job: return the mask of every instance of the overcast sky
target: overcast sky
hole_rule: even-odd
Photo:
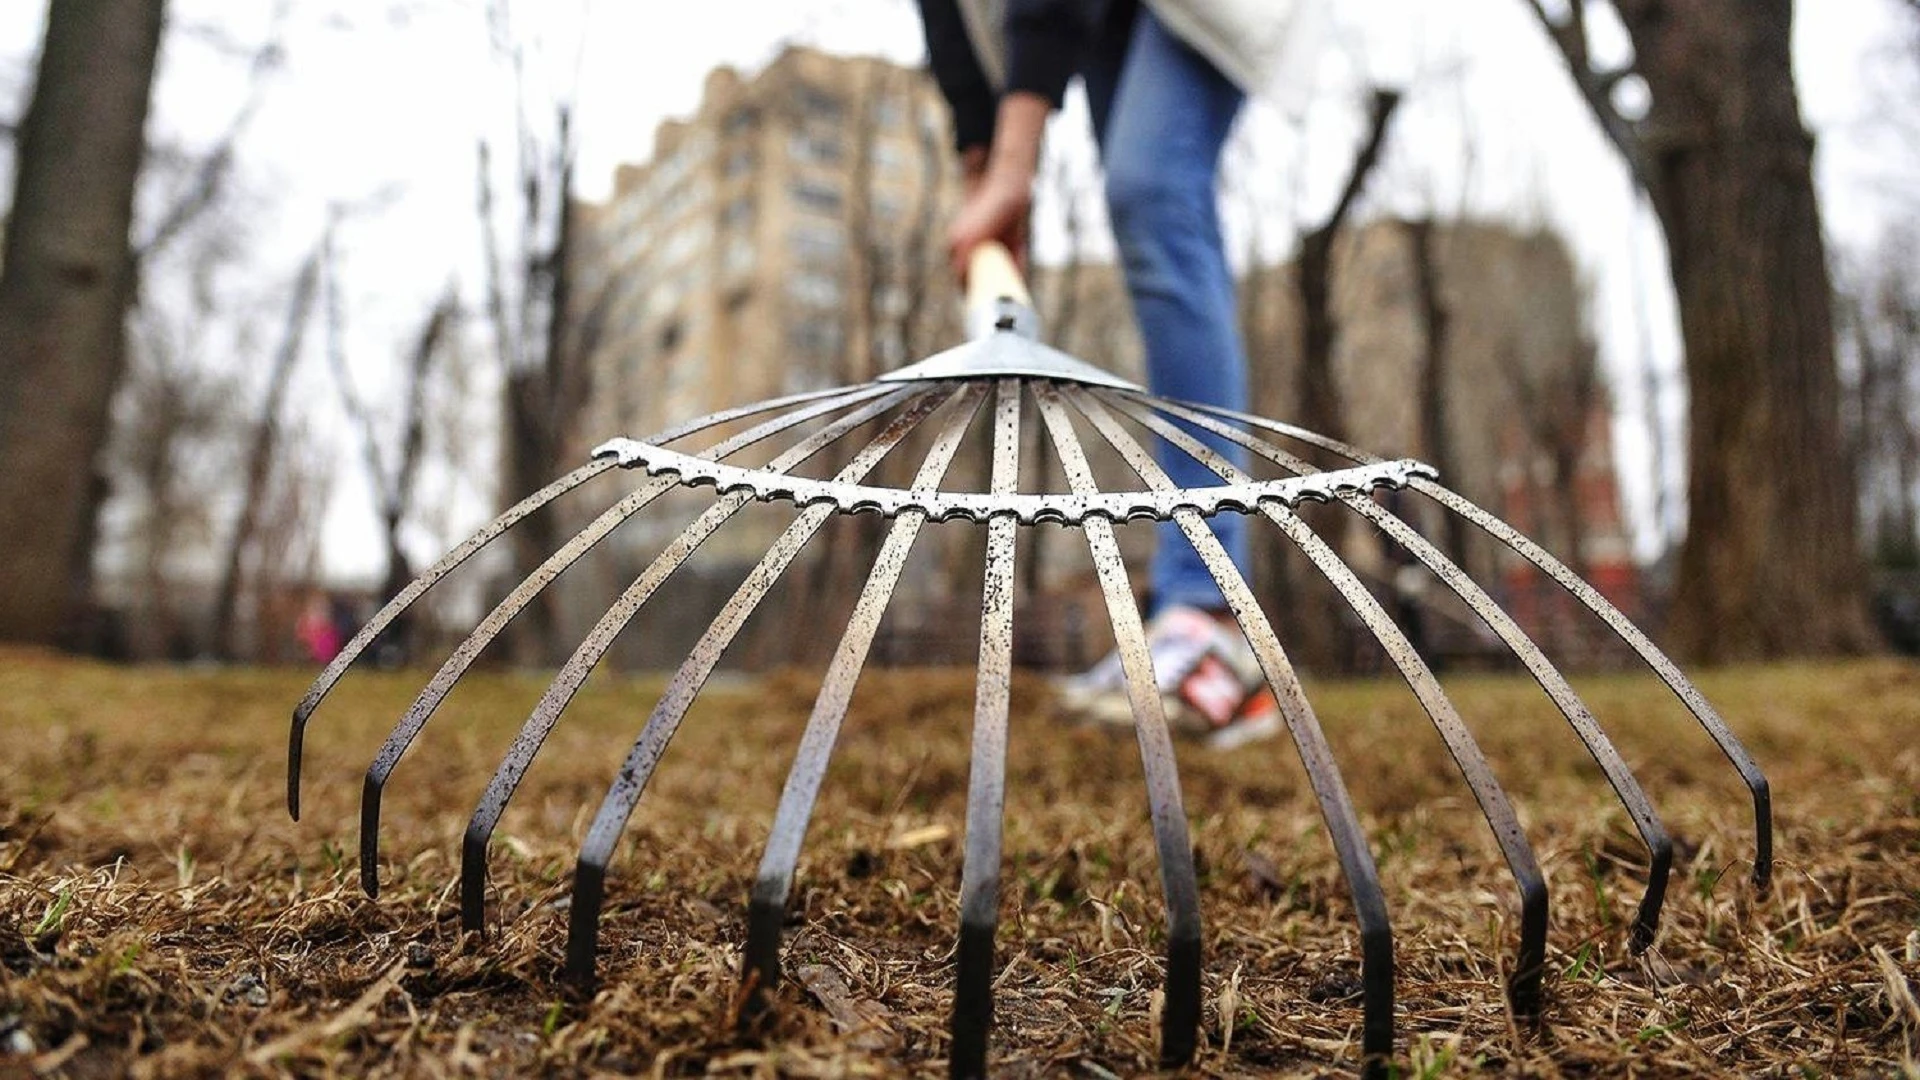
[[[1642,399],[1630,372],[1649,350],[1671,371],[1677,363],[1677,335],[1657,230],[1638,208],[1624,171],[1595,129],[1521,0],[1372,0],[1344,5],[1340,36],[1319,74],[1323,89],[1303,117],[1256,105],[1246,116],[1270,246],[1285,248],[1295,222],[1323,215],[1360,124],[1359,87],[1376,80],[1412,89],[1366,214],[1458,210],[1555,225],[1568,235],[1591,286],[1604,360],[1615,377],[1620,465],[1633,520],[1645,531],[1651,503]],[[477,240],[473,211],[475,141],[483,132],[501,141],[510,131],[510,83],[490,57],[480,0],[415,0],[389,3],[292,0],[285,32],[287,57],[242,148],[241,170],[259,281],[287,280],[320,231],[328,204],[386,196],[386,210],[348,225],[342,237],[357,376],[371,393],[390,385],[392,360],[450,274],[477,296]],[[910,0],[717,0],[691,5],[655,0],[547,0],[520,4],[515,36],[530,46],[534,84],[577,99],[582,194],[604,196],[616,163],[646,159],[657,123],[695,108],[706,72],[719,63],[753,70],[789,41],[917,63],[923,50]],[[1915,63],[1897,58],[1911,38],[1891,0],[1822,0],[1801,4],[1795,52],[1804,113],[1819,139],[1818,171],[1830,230],[1842,252],[1864,248],[1885,225],[1920,210],[1920,159],[1888,114],[1915,130]],[[242,65],[195,36],[172,35],[164,57],[153,128],[160,139],[204,145],[228,124],[245,82]],[[327,570],[339,576],[370,574],[377,559],[366,487],[343,463],[329,520]],[[0,111],[24,108],[44,5],[14,0],[0,5]],[[179,27],[213,27],[240,43],[261,38],[271,5],[175,0],[171,15]],[[1602,23],[1599,51],[1624,53],[1624,35]],[[346,448],[348,433],[333,414],[322,409],[322,429]],[[1662,404],[1673,430],[1683,407],[1676,388]],[[323,389],[318,362],[307,364],[311,388]],[[1063,145],[1085,124],[1073,114]]]

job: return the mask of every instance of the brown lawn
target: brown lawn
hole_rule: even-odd
[[[360,776],[374,749],[426,675],[355,673],[313,719],[302,822],[288,821],[282,801],[287,713],[310,674],[288,670],[125,669],[10,651],[0,662],[0,1071],[92,1076],[263,1073],[448,1076],[610,1072],[768,1076],[944,1075],[972,690],[967,672],[872,672],[862,683],[808,840],[790,928],[781,1009],[763,1038],[740,1040],[730,1026],[748,888],[817,677],[800,673],[713,687],[695,707],[632,822],[610,874],[597,997],[573,1002],[558,981],[574,852],[590,815],[658,693],[659,681],[599,680],[568,711],[494,840],[489,937],[462,939],[454,883],[465,817],[544,681],[527,675],[478,674],[444,706],[388,788],[380,900],[363,897],[354,868]],[[1744,791],[1706,736],[1651,678],[1591,678],[1578,684],[1681,840],[1661,938],[1645,959],[1627,954],[1624,925],[1643,881],[1644,856],[1596,769],[1541,693],[1522,678],[1475,676],[1448,685],[1515,799],[1553,888],[1545,1022],[1515,1024],[1499,987],[1514,944],[1513,887],[1439,740],[1402,685],[1322,681],[1309,687],[1370,831],[1396,924],[1403,1073],[1887,1075],[1920,1068],[1920,667],[1893,661],[1709,672],[1700,683],[1772,776],[1778,819],[1778,881],[1764,897],[1747,882],[1753,834]],[[1060,726],[1038,684],[1020,683],[1015,698],[995,1055],[997,1075],[1133,1076],[1153,1070],[1164,914],[1132,740]],[[1197,1076],[1343,1075],[1357,1062],[1356,941],[1349,902],[1288,743],[1223,756],[1183,747],[1182,775],[1203,877],[1207,1004]]]

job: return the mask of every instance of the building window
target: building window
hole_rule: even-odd
[[[727,295],[725,302],[726,313],[730,316],[738,316],[751,301],[751,289],[743,287],[734,290]]]
[[[750,150],[740,148],[730,152],[727,158],[725,166],[725,175],[728,179],[750,174],[754,168],[754,156]]]
[[[791,194],[799,205],[807,209],[823,213],[836,214],[841,210],[842,200],[840,192],[834,185],[821,181],[801,179],[794,181],[790,187]]]
[[[876,122],[880,127],[889,128],[898,126],[905,121],[905,110],[900,99],[886,96],[875,103],[874,114]]]
[[[661,264],[670,269],[675,268],[693,253],[706,247],[711,231],[705,223],[696,221],[677,229],[669,236],[660,253]]]
[[[660,331],[659,340],[659,351],[664,354],[671,354],[685,337],[685,330],[683,322],[677,319],[670,322]]]
[[[830,308],[836,307],[842,302],[842,291],[839,283],[832,275],[818,271],[801,271],[788,278],[788,296],[798,303],[815,307]]]
[[[843,105],[838,97],[820,88],[802,82],[795,88],[792,99],[799,111],[810,119],[837,121],[843,113]]]
[[[886,367],[891,368],[900,366],[906,358],[905,336],[902,327],[895,325],[888,325],[879,329],[875,336],[875,352]]]
[[[882,192],[875,192],[871,200],[872,216],[883,225],[892,225],[900,220],[905,209],[903,200],[896,195]]]
[[[821,316],[802,319],[793,326],[789,335],[791,347],[800,355],[818,358],[834,357],[839,354],[843,339],[842,330],[839,320],[834,317]]]
[[[744,229],[752,220],[753,208],[751,199],[745,195],[731,201],[721,212],[721,224],[724,228],[735,229]]]
[[[794,132],[789,136],[788,145],[789,153],[796,161],[807,164],[830,165],[838,163],[842,156],[841,141],[835,136],[809,134],[805,132]]]
[[[751,129],[758,121],[757,110],[749,106],[743,106],[730,113],[724,123],[724,133],[728,135],[735,135]]]
[[[837,225],[815,222],[796,228],[791,235],[791,250],[797,260],[804,263],[832,262],[840,258],[844,249],[844,240],[841,229]]]
[[[750,275],[753,269],[755,260],[755,250],[751,241],[745,236],[736,236],[728,243],[723,262],[723,274],[732,280]]]

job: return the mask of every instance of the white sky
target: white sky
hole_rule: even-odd
[[[1594,291],[1594,317],[1616,393],[1618,458],[1631,520],[1650,538],[1649,444],[1634,366],[1645,349],[1676,371],[1677,335],[1657,228],[1639,212],[1624,171],[1599,135],[1521,0],[1449,0],[1440,16],[1431,0],[1374,0],[1346,5],[1340,45],[1322,71],[1324,91],[1298,125],[1263,105],[1248,110],[1261,188],[1271,192],[1263,236],[1283,250],[1295,221],[1323,215],[1361,122],[1357,87],[1376,78],[1411,86],[1387,161],[1362,214],[1459,209],[1558,226],[1569,238]],[[328,204],[388,195],[388,209],[348,225],[342,234],[356,375],[373,397],[394,382],[395,357],[450,274],[475,298],[480,284],[474,210],[475,141],[484,131],[504,146],[511,130],[509,82],[489,58],[481,0],[291,1],[286,60],[241,151],[255,282],[286,281],[320,232]],[[695,108],[706,72],[718,63],[757,68],[787,40],[916,63],[922,50],[911,0],[715,0],[699,5],[650,0],[548,0],[521,4],[515,36],[535,47],[534,80],[575,84],[582,194],[603,196],[616,163],[646,158],[657,122]],[[1902,112],[1909,137],[1920,114],[1920,64],[1894,54],[1910,39],[1891,0],[1802,0],[1795,55],[1804,112],[1820,143],[1817,167],[1830,231],[1842,253],[1868,246],[1885,224],[1920,210],[1920,153],[1887,119]],[[239,65],[195,40],[172,37],[164,58],[153,129],[158,137],[202,146],[226,126],[244,84]],[[327,529],[328,572],[345,578],[375,573],[372,508],[343,420],[323,406],[314,423],[341,447]],[[0,116],[24,109],[44,7],[14,0],[0,5]],[[269,5],[173,0],[176,24],[216,25],[243,43],[263,34]],[[306,388],[330,401],[318,353],[307,359]],[[1674,438],[1684,403],[1673,385],[1661,405]],[[478,485],[466,499],[475,518],[493,493]],[[1623,36],[1602,26],[1601,49],[1624,50]],[[418,537],[419,555],[431,555],[448,537]]]

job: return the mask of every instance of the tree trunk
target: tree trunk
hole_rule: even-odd
[[[1706,661],[1849,652],[1868,646],[1864,572],[1857,536],[1854,483],[1842,430],[1826,252],[1811,171],[1812,141],[1801,121],[1791,67],[1791,0],[1618,0],[1653,100],[1645,137],[1653,200],[1664,228],[1680,313],[1691,402],[1688,531],[1681,550],[1671,634],[1677,649]]]
[[[129,238],[134,190],[144,151],[144,130],[163,19],[164,0],[62,0],[52,3],[32,100],[19,130],[15,188],[0,279],[0,506],[7,507],[9,551],[0,562],[0,640],[55,644],[74,644],[91,591],[92,536],[105,487],[96,460],[109,434],[109,409],[125,357],[124,315],[135,285]]]

